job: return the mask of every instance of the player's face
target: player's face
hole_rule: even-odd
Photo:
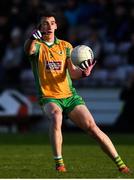
[[[41,32],[45,33],[47,35],[55,34],[54,33],[57,28],[57,25],[54,17],[42,17],[41,22],[41,29],[40,27]]]

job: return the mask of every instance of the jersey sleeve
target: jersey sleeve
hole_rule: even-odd
[[[70,43],[66,43],[66,57],[69,58],[71,57],[71,52],[73,48],[71,44]]]

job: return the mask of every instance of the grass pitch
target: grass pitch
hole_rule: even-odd
[[[52,157],[51,148],[49,143],[49,139],[47,134],[26,134],[24,135],[20,134],[14,135],[10,134],[0,135],[0,178],[38,178],[56,178],[92,178],[134,178],[134,173],[132,172],[130,175],[124,175],[117,171],[115,164],[103,153],[98,145],[95,141],[85,134],[80,132],[81,133],[63,133],[64,137],[64,142],[63,149],[64,159],[68,172],[64,173],[59,173],[55,171],[54,162]],[[134,134],[114,134],[109,136],[115,145],[119,153],[128,166],[130,167],[132,171],[134,170]]]

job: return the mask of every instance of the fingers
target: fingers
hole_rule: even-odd
[[[80,68],[84,70],[88,68],[89,66],[88,60],[86,60],[80,63]]]
[[[40,37],[42,37],[42,35],[40,31],[38,29],[37,32]]]
[[[79,66],[80,68],[84,70],[91,66],[94,66],[95,65],[97,61],[95,60],[90,61],[92,60],[86,60],[82,62],[81,62]]]
[[[92,64],[93,66],[98,62],[96,60],[93,60]]]
[[[38,30],[34,30],[31,35],[30,39],[34,40],[37,39],[41,39],[42,37],[42,35],[40,31]]]

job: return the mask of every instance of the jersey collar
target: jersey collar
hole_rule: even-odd
[[[41,40],[39,41],[45,43],[45,46],[46,45],[49,47],[52,47],[54,44],[59,44],[60,43],[59,39],[55,36],[54,43],[53,44],[49,46],[49,45],[46,44],[46,42],[43,40]]]
[[[54,44],[59,44],[59,39],[55,36]]]

